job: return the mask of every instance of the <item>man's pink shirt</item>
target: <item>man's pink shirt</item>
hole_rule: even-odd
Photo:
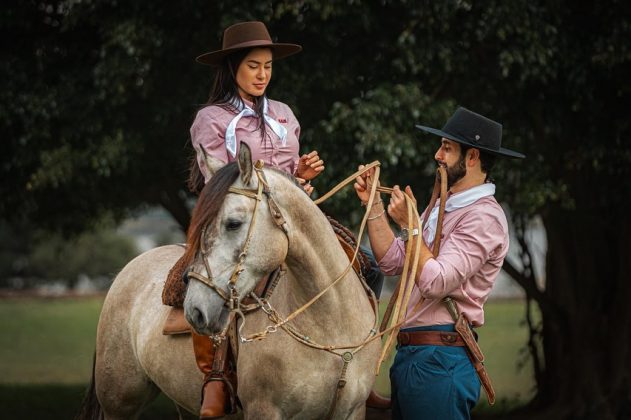
[[[480,199],[468,206],[445,213],[439,256],[428,260],[416,281],[408,306],[408,318],[403,328],[442,324],[452,324],[453,321],[441,299],[448,295],[456,301],[460,311],[464,312],[474,326],[480,326],[484,324],[483,306],[487,299],[508,251],[509,241],[507,222],[503,210],[492,195]],[[396,237],[385,255],[379,262],[380,269],[387,275],[399,275],[402,271],[405,254],[405,243]],[[426,299],[417,311],[414,310],[422,295]],[[427,229],[423,230],[423,238],[427,244]]]
[[[299,158],[299,144],[300,126],[291,109],[286,104],[272,100],[268,100],[268,115],[277,121],[287,129],[287,137],[284,147],[279,138],[270,127],[266,125],[266,137],[263,141],[259,128],[259,118],[253,117],[244,117],[239,120],[235,131],[237,142],[237,157],[240,142],[245,142],[251,148],[253,161],[260,159],[264,161],[266,165],[274,166],[291,174],[295,173]],[[237,159],[227,151],[225,143],[225,135],[227,127],[237,114],[216,105],[210,105],[199,110],[190,129],[192,143],[197,153],[197,162],[207,182],[209,177],[200,147],[203,147],[207,154],[227,163]],[[250,108],[253,104],[248,101],[244,101]]]

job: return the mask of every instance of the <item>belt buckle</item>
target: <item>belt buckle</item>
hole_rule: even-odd
[[[440,335],[441,341],[446,342],[444,343],[449,343],[451,344],[456,342],[457,340],[457,335],[452,333],[441,333]]]

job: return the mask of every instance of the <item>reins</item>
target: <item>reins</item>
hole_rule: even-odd
[[[241,337],[241,342],[246,342],[264,339],[270,333],[276,332],[279,327],[283,329],[300,342],[311,347],[331,352],[339,355],[336,350],[354,349],[350,354],[355,353],[372,341],[385,335],[389,334],[376,368],[377,374],[382,363],[391,351],[400,326],[405,322],[406,310],[413,288],[417,272],[422,241],[421,237],[415,243],[414,249],[407,247],[404,266],[398,288],[404,290],[404,293],[392,297],[390,303],[395,301],[393,320],[388,328],[382,327],[377,334],[378,316],[378,311],[375,315],[375,324],[366,339],[359,343],[339,345],[321,345],[312,341],[308,336],[298,332],[292,327],[288,326],[289,322],[303,312],[340,281],[350,270],[359,250],[357,246],[349,263],[345,269],[336,279],[307,302],[284,318],[264,299],[258,299],[259,304],[274,324],[259,332],[246,337]],[[365,212],[358,235],[358,242],[361,240],[377,191],[392,194],[393,188],[377,186],[380,174],[380,165],[379,161],[374,161],[346,178],[319,199],[314,200],[314,204],[320,204],[332,196],[348,184],[354,181],[356,177],[374,168],[375,174]],[[408,213],[408,226],[411,230],[416,219],[419,231],[422,231],[422,224],[414,200],[404,192]],[[429,209],[432,208],[439,193],[436,187],[439,181],[437,177]],[[444,168],[440,167],[443,183],[446,191],[446,176]],[[446,196],[445,192],[441,197],[441,205]],[[442,216],[442,211],[439,215],[439,227]],[[372,293],[370,298],[376,299]],[[416,307],[420,307],[422,300]]]
[[[402,277],[388,303],[380,328],[380,333],[387,333],[390,329],[391,333],[387,338],[383,348],[382,354],[377,364],[376,374],[378,374],[381,366],[392,350],[395,338],[397,335],[401,325],[405,322],[405,312],[402,310],[407,308],[416,276],[418,257],[417,253],[420,249],[422,241],[422,226],[427,222],[430,211],[435,205],[438,196],[440,196],[440,200],[436,234],[432,252],[434,256],[438,255],[442,230],[442,223],[444,215],[447,192],[447,178],[446,169],[442,166],[438,167],[433,190],[429,205],[425,211],[425,216],[422,224],[419,224],[419,236],[415,243],[413,269],[406,281],[403,280],[405,274],[409,268],[408,264],[410,256],[409,249],[406,248],[406,253]],[[413,312],[419,309],[425,301],[422,295]],[[408,205],[408,228],[412,227],[410,216],[410,206]],[[401,289],[406,292],[401,294]],[[418,212],[414,213],[418,218]],[[386,326],[390,323],[390,327]]]

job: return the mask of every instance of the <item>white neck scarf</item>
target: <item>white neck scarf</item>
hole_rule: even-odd
[[[235,100],[231,103],[239,112],[231,121],[226,130],[225,139],[226,148],[233,158],[236,156],[237,144],[236,135],[235,133],[237,124],[242,117],[251,117],[256,116],[256,112],[241,100]],[[263,116],[265,122],[280,139],[282,145],[286,146],[287,129],[268,115],[268,101],[266,97],[264,97]]]
[[[495,185],[491,183],[484,183],[484,184],[468,189],[460,193],[449,196],[445,205],[445,212],[449,212],[461,208],[471,205],[479,199],[488,196],[493,196],[495,192]],[[429,215],[428,221],[425,227],[428,231],[428,243],[432,244],[435,238],[439,209],[439,199]]]

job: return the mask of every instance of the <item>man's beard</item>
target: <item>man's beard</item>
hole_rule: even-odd
[[[466,175],[465,156],[461,155],[459,159],[453,166],[442,165],[446,167],[447,175],[447,184],[448,190],[456,183]]]

